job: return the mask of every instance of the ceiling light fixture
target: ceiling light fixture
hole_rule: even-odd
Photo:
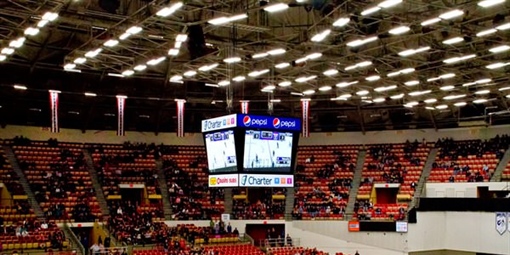
[[[330,86],[323,86],[319,88],[319,90],[324,92],[327,91],[331,90],[333,88]]]
[[[399,35],[407,32],[410,31],[410,27],[406,26],[399,26],[401,27],[397,27],[390,30],[389,31],[388,33],[394,35]]]
[[[119,42],[120,41],[113,39],[111,39],[109,40],[104,43],[104,46],[108,47],[112,47],[116,46]]]
[[[389,97],[392,99],[400,99],[404,97],[404,93],[402,93],[400,94],[395,95]]]
[[[485,67],[488,69],[496,69],[504,67],[510,65],[510,62],[502,63],[504,62],[500,62],[496,63],[490,64]]]
[[[76,64],[81,64],[85,63],[87,59],[82,57],[78,57],[80,58],[77,58],[72,62]]]
[[[350,20],[350,18],[343,17],[338,19],[332,24],[335,27],[342,27],[348,24]]]
[[[179,49],[173,48],[168,51],[168,55],[173,56],[177,56],[179,53]]]
[[[425,47],[421,47],[416,49],[410,49],[399,52],[398,55],[405,57],[413,55],[419,53],[430,50],[430,47],[426,46]]]
[[[122,75],[125,76],[130,76],[134,74],[134,71],[132,70],[126,70],[122,72]]]
[[[183,3],[181,2],[177,2],[172,5],[168,7],[166,7],[160,10],[156,13],[156,15],[162,17],[166,17],[172,14],[183,6]]]
[[[485,8],[494,6],[495,5],[500,4],[505,2],[505,0],[481,0],[483,1],[478,2],[478,6]]]
[[[84,56],[88,58],[93,58],[97,56],[102,50],[102,48],[97,48],[96,50],[92,50],[87,52]]]
[[[226,80],[221,80],[223,81],[218,82],[218,85],[222,87],[230,85],[230,81]]]
[[[323,74],[327,76],[332,76],[338,74],[339,71],[336,69],[330,69],[323,72]]]
[[[232,79],[232,80],[236,82],[240,82],[245,80],[247,78],[244,76],[237,76]]]
[[[191,77],[196,75],[197,73],[197,72],[193,70],[190,70],[183,73],[183,75],[187,77]]]
[[[316,42],[320,42],[324,40],[331,32],[330,28],[325,30],[315,35],[311,38],[311,41]]]
[[[382,7],[375,6],[377,7],[372,7],[363,11],[360,13],[362,16],[366,16],[377,12],[382,9],[380,8]]]
[[[377,40],[378,38],[377,36],[373,36],[363,39],[358,39],[347,43],[346,45],[349,47],[356,47],[361,46],[363,45]]]
[[[290,7],[287,4],[283,3],[278,3],[276,4],[270,5],[264,8],[264,10],[271,13],[274,12],[282,11],[287,9]]]
[[[377,5],[378,6],[382,8],[389,8],[399,4],[403,2],[403,0],[386,0],[382,2]]]
[[[390,85],[388,86],[383,86],[375,88],[374,91],[379,92],[383,92],[396,89],[397,87],[397,85]]]
[[[147,67],[146,65],[142,64],[138,65],[133,68],[135,71],[142,71],[146,69]]]
[[[445,100],[453,100],[465,97],[467,95],[465,94],[460,94],[456,95],[449,95],[442,98]]]
[[[498,53],[510,50],[510,46],[506,45],[500,45],[502,46],[497,46],[490,49],[488,50],[493,53]]]
[[[33,36],[37,35],[40,31],[40,29],[31,27],[29,27],[25,29],[24,32],[25,35]]]
[[[452,90],[456,87],[452,85],[448,85],[440,87],[440,90],[445,91],[447,91]]]
[[[166,59],[165,57],[160,57],[158,58],[152,59],[147,62],[147,65],[154,66],[160,63]]]
[[[225,63],[229,64],[239,62],[241,61],[241,58],[239,57],[229,57],[231,58],[227,58],[223,60]]]
[[[272,56],[284,54],[286,51],[285,49],[281,48],[276,48],[278,49],[269,50],[267,53]]]
[[[315,93],[315,90],[311,89],[307,90],[306,90],[302,92],[304,95],[311,95]]]
[[[369,91],[367,90],[360,90],[362,91],[357,91],[356,94],[360,96],[368,95],[369,93]]]
[[[439,15],[439,19],[440,18],[444,20],[452,19],[463,15],[464,13],[464,11],[456,9]]]
[[[358,83],[358,81],[354,81],[350,82],[341,82],[335,85],[336,87],[343,88],[353,85]]]
[[[285,63],[280,63],[275,65],[276,68],[279,69],[283,69],[290,66],[290,65],[291,64],[287,63],[283,62]]]
[[[286,87],[291,86],[292,83],[289,81],[283,81],[279,83],[278,86],[282,87]]]
[[[487,99],[477,99],[473,101],[473,103],[478,104],[484,103],[488,101]]]
[[[442,43],[445,44],[449,45],[454,44],[461,42],[462,42],[465,40],[461,37],[453,37],[455,38],[451,38],[443,41]]]
[[[413,80],[405,82],[404,81],[404,85],[409,86],[415,86],[419,84],[420,82],[417,80]]]

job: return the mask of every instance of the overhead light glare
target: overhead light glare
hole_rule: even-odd
[[[323,74],[327,76],[332,76],[338,74],[339,71],[336,69],[330,69],[323,72]]]
[[[25,29],[24,34],[29,36],[33,36],[37,35],[40,31],[40,29],[39,28],[29,27]]]
[[[503,87],[498,89],[499,91],[503,91],[510,90],[510,86],[508,87]]]
[[[86,92],[83,94],[88,97],[95,97],[98,95],[96,93]]]
[[[133,35],[137,34],[142,31],[142,27],[137,26],[133,26],[129,28],[126,31],[126,33]]]
[[[126,70],[122,72],[122,75],[125,76],[130,76],[134,74],[134,71],[132,70]]]
[[[442,43],[445,44],[449,45],[454,44],[461,42],[462,42],[465,40],[461,37],[453,37],[455,38],[451,38],[443,41]]]
[[[265,7],[264,10],[271,13],[274,12],[282,11],[287,9],[290,7],[287,4],[283,3],[278,3],[276,4],[275,4]]]
[[[428,104],[429,104],[437,102],[437,99],[433,98],[430,98],[423,101]]]
[[[183,75],[187,77],[191,77],[196,75],[197,73],[197,72],[193,70],[190,70],[183,73]]]
[[[454,10],[444,13],[440,15],[439,14],[439,18],[446,20],[452,19],[463,15],[464,13],[464,11],[456,9],[457,10]]]
[[[422,26],[428,26],[436,23],[441,21],[441,19],[439,18],[433,18],[422,22],[421,25]]]
[[[404,85],[409,86],[415,86],[419,84],[420,82],[417,80],[410,80],[412,81],[408,81],[404,83]]]
[[[493,28],[491,29],[489,29],[481,31],[476,34],[477,37],[483,37],[494,33],[498,31],[497,30]]]
[[[141,64],[136,66],[133,68],[135,71],[142,71],[146,69],[148,67],[145,65]]]
[[[286,51],[286,50],[282,48],[278,48],[276,49],[270,50],[267,52],[268,54],[273,56],[278,55],[284,54]]]
[[[306,76],[300,77],[295,79],[296,82],[301,83],[307,82],[316,78],[318,76],[313,75],[311,76]]]
[[[406,26],[401,26],[399,27],[394,28],[390,30],[389,29],[389,33],[393,35],[399,35],[407,32],[410,31],[410,27]]]
[[[448,106],[444,104],[442,105],[437,105],[435,108],[439,110],[445,109],[449,107]]]
[[[41,20],[37,23],[37,26],[38,28],[42,28],[46,26],[49,22],[48,20]]]
[[[508,23],[507,23],[497,26],[496,29],[502,31],[502,30],[506,30],[510,29],[510,22]]]
[[[154,66],[160,63],[166,59],[164,56],[162,57],[161,57],[149,60],[147,63],[147,65]]]
[[[350,20],[350,18],[343,17],[338,19],[333,23],[334,28],[335,27],[342,27],[348,24]]]
[[[489,94],[490,92],[490,90],[478,90],[480,91],[476,91],[475,94],[480,95]]]
[[[183,78],[181,75],[175,75],[171,77],[169,81],[172,82],[181,82]]]
[[[442,98],[445,100],[453,100],[465,97],[467,95],[465,94],[460,94],[456,95],[449,95]]]
[[[267,73],[271,70],[269,69],[264,69],[262,70],[254,71],[249,73],[248,76],[252,77],[256,77]]]
[[[452,90],[456,87],[452,85],[448,85],[440,87],[440,90],[445,91],[447,91]]]
[[[353,81],[351,82],[341,82],[335,85],[337,86],[335,87],[344,88],[358,83],[358,81]]]
[[[374,91],[379,92],[383,92],[393,90],[397,88],[397,85],[390,85],[388,86],[383,86],[375,88]]]
[[[389,8],[399,4],[403,2],[403,0],[386,0],[378,4],[379,7],[384,8]]]
[[[287,63],[283,62],[285,63],[280,63],[275,65],[275,67],[279,69],[283,69],[290,66],[290,65],[291,64]]]
[[[239,62],[241,61],[241,58],[239,57],[229,57],[231,58],[227,58],[223,60],[225,63],[229,64]]]
[[[183,3],[179,1],[168,7],[166,7],[160,10],[156,13],[156,15],[162,17],[166,17],[172,14],[183,6]]]
[[[211,70],[215,68],[220,64],[216,63],[212,63],[214,64],[205,65],[198,68],[199,71],[206,72]]]
[[[420,96],[422,95],[431,93],[431,90],[424,90],[420,91],[414,91],[407,94],[410,96]]]
[[[331,32],[331,30],[329,29],[327,29],[318,34],[314,35],[311,39],[311,41],[316,42],[320,42],[324,40]]]
[[[395,95],[389,97],[392,99],[400,99],[404,97],[404,93],[402,93],[400,94]]]
[[[14,49],[13,48],[5,47],[7,48],[3,48],[0,52],[1,54],[6,55],[10,55],[14,53]]]
[[[510,65],[510,62],[502,63],[504,62],[500,62],[496,63],[490,64],[485,67],[488,69],[496,69],[504,67]]]
[[[375,103],[380,103],[385,101],[387,100],[383,97],[377,97],[379,98],[374,98],[372,101]]]
[[[323,86],[319,88],[319,90],[325,92],[323,91],[328,91],[332,89],[332,87],[330,86]]]
[[[279,83],[278,82],[278,86],[282,87],[286,87],[291,86],[292,82],[288,81],[283,81]]]
[[[315,93],[315,90],[311,89],[307,90],[306,90],[302,92],[304,95],[311,95]]]
[[[102,50],[102,48],[97,48],[96,50],[92,50],[87,52],[85,55],[85,57],[89,58],[93,58],[97,56]]]
[[[244,76],[237,76],[232,79],[232,80],[236,82],[240,82],[245,80],[247,78]]]
[[[114,39],[111,39],[109,40],[104,43],[104,46],[109,47],[113,47],[119,44],[119,41]]]
[[[70,70],[75,68],[76,66],[77,65],[73,63],[69,63],[63,66],[64,70]]]
[[[357,91],[356,94],[360,96],[368,95],[369,93],[369,91],[367,90],[360,90],[362,91]]]
[[[381,7],[376,6],[365,10],[360,13],[362,16],[366,16],[377,12],[382,9],[381,8]]]
[[[0,54],[0,62],[5,61],[7,57],[6,55]]]
[[[478,6],[485,8],[495,6],[493,5],[497,5],[505,2],[505,0],[484,0],[479,2],[478,1]]]
[[[473,101],[473,103],[478,104],[484,103],[488,101],[487,99],[477,99]]]
[[[375,36],[374,36],[363,39],[358,39],[347,43],[346,45],[350,47],[356,47],[361,46],[368,43],[375,41],[379,38]]]
[[[22,85],[14,85],[14,87],[13,85],[14,89],[23,90],[27,90],[27,87]]]
[[[322,57],[323,54],[321,53],[312,53],[308,55],[307,54],[306,58],[311,60],[316,59]]]
[[[73,62],[76,64],[82,64],[86,62],[87,60],[86,58],[80,57],[78,58],[76,58]]]
[[[57,19],[59,15],[58,14],[58,13],[51,12],[47,12],[42,16],[42,20],[46,20],[51,22]]]
[[[259,53],[252,55],[252,58],[256,59],[259,58],[263,58],[269,55],[269,54],[265,52],[263,53]]]
[[[173,56],[177,56],[179,53],[179,49],[173,48],[168,51],[168,55]]]
[[[500,46],[494,47],[488,50],[493,53],[498,53],[502,52],[507,51],[510,49],[510,46],[506,45],[502,45]]]
[[[184,42],[188,39],[188,35],[186,34],[178,34],[176,37],[175,41],[180,42]]]
[[[365,78],[365,80],[370,81],[370,82],[379,80],[381,77],[378,75],[371,75],[373,76],[369,76]]]

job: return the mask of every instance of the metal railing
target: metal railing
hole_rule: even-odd
[[[276,247],[285,247],[296,246],[300,246],[300,238],[294,238],[290,239],[284,238],[278,239],[280,238],[270,238],[268,239],[260,240],[257,245],[258,246],[267,249],[267,248]]]

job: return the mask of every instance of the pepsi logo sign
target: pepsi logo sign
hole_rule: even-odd
[[[243,124],[246,126],[250,126],[251,122],[251,118],[249,116],[245,116],[243,119]]]
[[[280,127],[280,124],[281,122],[279,118],[275,118],[273,121],[273,127],[278,128]]]

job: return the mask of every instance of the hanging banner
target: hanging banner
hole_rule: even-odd
[[[241,100],[243,101],[240,101],[241,105],[241,113],[244,114],[248,114],[249,105],[249,101],[245,100]]]
[[[51,130],[49,130],[53,133],[57,133],[59,132],[58,115],[58,104],[60,91],[55,90],[51,90],[49,91],[50,95],[50,99],[51,117]]]
[[[495,225],[495,227],[497,231],[500,235],[503,235],[506,231],[508,227],[507,220],[507,213],[503,212],[496,212]]]
[[[177,104],[177,137],[184,137],[184,112],[185,102],[187,102],[183,99],[175,99],[175,100]]]
[[[117,97],[116,95],[117,101],[117,105],[118,113],[117,115],[118,119],[118,123],[117,136],[123,136],[125,135],[124,124],[124,120],[125,104],[125,100],[127,97],[126,96],[118,95]]]
[[[310,134],[309,129],[309,116],[310,110],[309,108],[310,100],[304,99],[302,101],[301,99],[302,109],[302,137],[309,137]]]
[[[56,90],[50,90],[50,98],[51,118],[51,130],[49,130],[53,133],[58,133],[60,130],[58,124],[58,94],[60,94],[60,91]]]

